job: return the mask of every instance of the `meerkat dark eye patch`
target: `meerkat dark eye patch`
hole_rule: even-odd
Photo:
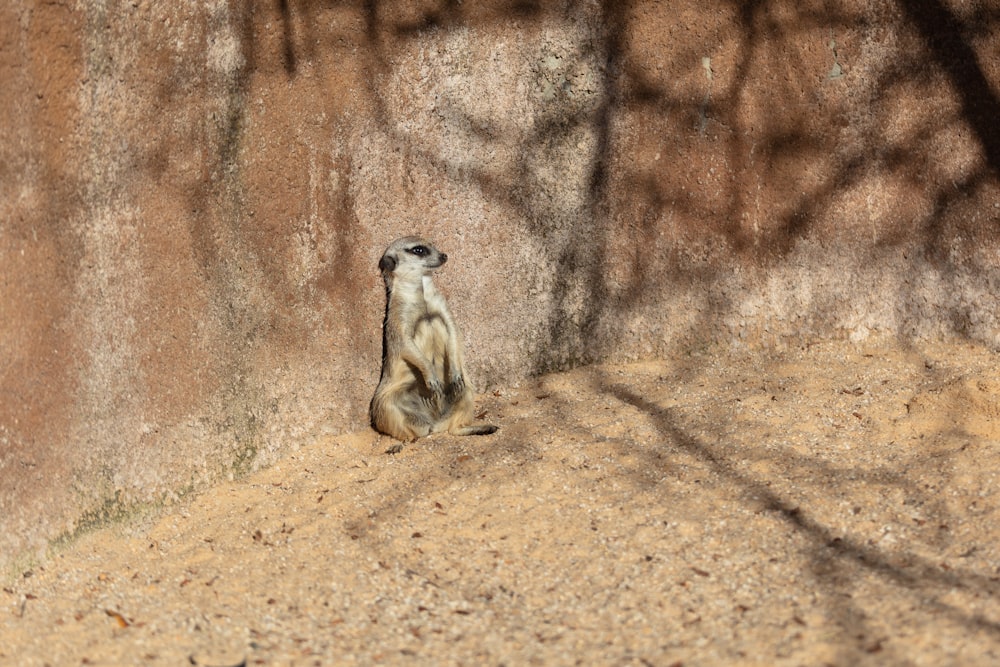
[[[408,252],[419,257],[422,257],[429,254],[429,249],[425,246],[419,245],[408,249]]]

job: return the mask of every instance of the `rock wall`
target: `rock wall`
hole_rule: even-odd
[[[0,7],[0,426],[0,564],[13,569],[43,554],[49,543],[148,502],[155,504],[270,460],[312,435],[365,428],[367,403],[378,378],[383,297],[376,261],[392,238],[414,232],[431,236],[453,257],[438,279],[464,329],[474,379],[481,390],[552,369],[598,360],[670,355],[713,343],[783,346],[812,337],[965,337],[999,346],[1000,106],[1000,11],[984,0],[861,2],[590,0],[279,0],[262,4],[241,0],[84,0],[62,3],[13,0]]]

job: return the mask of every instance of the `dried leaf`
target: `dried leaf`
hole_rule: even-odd
[[[130,626],[130,623],[123,615],[116,611],[109,609],[105,610],[106,615],[114,619],[120,628],[125,628]]]

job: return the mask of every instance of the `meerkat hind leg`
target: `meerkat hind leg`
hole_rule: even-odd
[[[414,409],[415,403],[419,403],[419,398],[407,391],[396,391],[387,396],[380,397],[375,412],[377,416],[376,427],[380,432],[405,442],[411,442],[419,438],[429,435],[432,430],[432,424],[428,423],[420,411]]]

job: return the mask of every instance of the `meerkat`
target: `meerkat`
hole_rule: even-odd
[[[455,435],[483,435],[495,432],[498,426],[490,424],[473,424],[473,392],[465,377],[461,335],[452,317],[444,297],[433,284],[430,274],[447,261],[447,256],[422,237],[406,236],[390,244],[379,261],[379,268],[385,283],[387,304],[383,326],[383,358],[380,382],[371,401],[370,412],[372,427],[401,441],[411,441],[430,434],[445,431]]]

